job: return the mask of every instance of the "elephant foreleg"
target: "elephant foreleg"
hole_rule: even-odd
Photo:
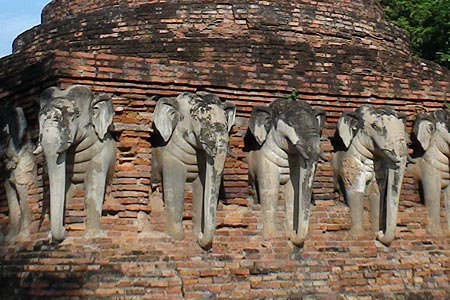
[[[103,235],[101,229],[101,225],[102,207],[105,193],[106,179],[106,173],[96,171],[94,167],[93,170],[87,172],[86,176],[85,187],[85,204],[87,217],[86,222],[87,235],[91,237],[98,237]]]
[[[90,180],[86,179],[85,188],[86,191],[84,200],[86,208],[86,233],[88,236],[97,237],[102,235],[101,228],[101,222],[102,212],[103,200],[105,196],[105,174],[93,174],[88,177],[94,177]],[[99,179],[93,179],[97,177]]]
[[[249,171],[249,178],[248,180],[250,188],[250,200],[253,205],[260,203],[258,192],[259,189],[258,186],[257,178],[254,177],[256,176]]]
[[[444,197],[445,209],[445,216],[446,220],[447,232],[450,232],[450,185],[446,187],[443,192]]]
[[[350,209],[351,218],[352,224],[351,228],[350,233],[353,237],[358,237],[364,234],[364,229],[364,192],[360,191],[349,191],[347,188],[346,193],[346,200]]]
[[[370,215],[372,231],[374,234],[378,233],[380,229],[380,212],[381,206],[380,208],[381,203],[380,198],[380,191],[378,186],[374,180],[369,186],[368,192],[369,196],[370,210]]]
[[[166,217],[166,233],[178,240],[182,240],[184,236],[182,221],[183,208],[185,191],[184,189],[187,175],[186,166],[180,161],[175,158],[168,158],[163,161],[163,196],[165,205]]]
[[[276,230],[276,219],[278,197],[279,193],[280,174],[279,167],[270,162],[266,162],[261,169],[265,173],[261,174],[258,174],[258,184],[259,189],[258,194],[259,194],[262,211],[263,223],[263,233],[264,237],[271,237],[275,236]]]
[[[19,195],[20,203],[20,213],[19,228],[20,230],[19,235],[19,239],[25,240],[29,239],[30,230],[31,214],[28,201],[28,190],[27,186],[23,185],[18,185],[16,186],[18,197]]]
[[[10,240],[15,237],[19,233],[20,225],[20,208],[16,190],[14,188],[10,182],[7,178],[4,185],[7,198],[9,213],[9,228],[8,233],[5,238],[6,241]]]
[[[422,186],[424,198],[425,205],[427,209],[428,219],[428,223],[427,230],[429,234],[436,235],[440,235],[442,231],[441,232],[440,219],[440,212],[441,208],[440,204],[441,192],[441,181],[440,172],[436,172],[436,169],[422,168],[423,175],[422,180]]]

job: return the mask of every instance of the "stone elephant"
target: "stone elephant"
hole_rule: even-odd
[[[218,197],[225,160],[228,150],[229,132],[234,122],[235,116],[235,105],[229,102],[222,102],[216,95],[208,93],[199,93],[195,94],[185,92],[174,98],[163,98],[159,99],[155,108],[153,125],[156,131],[160,136],[160,141],[154,144],[152,155],[152,183],[162,182],[166,214],[167,218],[166,231],[169,235],[177,239],[183,239],[182,217],[184,198],[184,187],[186,181],[193,183],[193,187],[194,233],[197,237],[198,244],[204,249],[209,249],[212,245],[213,236],[216,225],[216,214]]]
[[[31,187],[37,180],[37,168],[33,151],[34,147],[27,133],[27,122],[23,110],[19,107],[15,108],[5,107],[0,110],[0,158],[4,164],[6,170],[5,175],[5,190],[7,198],[10,220],[8,233],[5,238],[7,242],[17,237],[20,239],[28,239],[30,232],[30,211],[28,199],[28,192]]]
[[[287,232],[292,243],[302,247],[308,231],[313,178],[319,158],[324,158],[320,145],[321,132],[326,118],[324,111],[311,108],[306,102],[284,99],[277,99],[268,106],[255,106],[249,120],[249,129],[246,136],[246,147],[248,151],[249,177],[249,182],[256,200],[261,203],[263,218],[263,230],[264,236],[269,237],[274,235],[276,230],[276,215],[279,190],[280,185],[285,185]]]
[[[337,133],[344,145],[344,150],[335,152],[332,163],[334,168],[337,189],[344,195],[346,201],[349,206],[352,220],[351,232],[353,236],[360,236],[363,232],[364,221],[363,216],[364,207],[363,205],[365,193],[369,195],[370,205],[370,216],[372,224],[372,229],[379,241],[386,245],[390,244],[394,238],[397,224],[397,218],[399,199],[407,158],[407,138],[405,130],[406,116],[386,107],[378,108],[366,105],[359,108],[353,113],[343,113],[338,122]]]
[[[87,216],[86,227],[88,236],[99,236],[101,232],[101,223],[102,207],[106,186],[113,174],[115,161],[116,144],[109,131],[113,118],[114,112],[111,98],[105,94],[94,96],[88,87],[80,85],[73,85],[64,90],[54,87],[48,88],[41,94],[39,118],[40,128],[40,145],[37,151],[43,150],[46,159],[50,186],[50,210],[51,232],[53,239],[61,241],[64,237],[64,210],[67,193],[71,184],[84,183],[85,194],[84,199]]]
[[[428,214],[428,232],[432,234],[442,234],[440,223],[441,199],[441,192],[443,193],[446,213],[447,229],[450,229],[450,168],[449,164],[450,150],[450,112],[446,109],[440,109],[434,112],[418,114],[413,125],[413,138],[421,147],[423,151],[422,155],[418,158],[414,159],[415,164],[410,165],[410,169],[419,185]]]

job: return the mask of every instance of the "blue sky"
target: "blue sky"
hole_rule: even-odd
[[[40,24],[40,19],[42,8],[52,0],[0,0],[0,57],[10,54],[12,50],[12,42],[19,34],[39,24]]]

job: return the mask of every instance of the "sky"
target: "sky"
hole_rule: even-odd
[[[52,1],[50,0],[0,0],[0,57],[2,57],[11,54],[13,40],[21,33],[39,24],[41,20],[41,12],[45,5]]]

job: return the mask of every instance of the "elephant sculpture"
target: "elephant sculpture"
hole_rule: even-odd
[[[88,87],[80,85],[74,85],[64,90],[53,87],[47,89],[41,94],[39,115],[40,131],[40,145],[37,152],[43,150],[46,159],[50,186],[50,212],[51,234],[53,239],[60,241],[64,238],[64,210],[67,193],[71,184],[84,183],[85,194],[84,199],[87,216],[86,222],[87,236],[101,236],[101,223],[102,207],[106,186],[114,171],[116,144],[108,130],[112,123],[114,112],[111,98],[107,94],[102,94],[95,97]]]
[[[321,132],[326,118],[324,111],[311,108],[306,102],[284,99],[276,99],[268,106],[255,106],[251,114],[247,134],[245,138],[249,169],[249,183],[256,201],[260,202],[263,215],[263,233],[265,237],[275,236],[276,226],[276,212],[280,184],[285,186],[286,212],[286,222],[287,232],[292,243],[297,246],[302,246],[305,240],[308,231],[313,178],[319,158],[324,158],[320,145]]]
[[[178,240],[183,239],[182,217],[184,198],[184,187],[186,182],[193,182],[193,229],[199,245],[204,249],[211,249],[216,223],[216,216],[217,204],[225,160],[228,150],[229,132],[234,122],[235,116],[235,105],[229,102],[223,102],[214,94],[201,92],[196,94],[184,92],[173,98],[163,98],[159,99],[155,108],[153,125],[156,133],[159,133],[159,142],[153,142],[151,183],[162,183],[167,220],[166,225],[166,233]]]
[[[10,223],[8,233],[5,238],[6,241],[10,241],[16,237],[20,239],[25,240],[29,238],[30,230],[30,210],[28,200],[28,191],[37,180],[37,168],[33,153],[33,146],[27,133],[27,122],[23,111],[21,107],[13,108],[8,107],[0,109],[0,159],[4,162],[5,174],[5,181],[4,185],[8,204]]]
[[[428,217],[428,225],[427,229],[429,233],[437,235],[442,233],[440,224],[441,192],[443,193],[446,213],[447,229],[450,229],[450,168],[449,164],[450,148],[450,112],[446,109],[440,109],[431,113],[422,113],[417,116],[413,126],[413,140],[419,144],[424,152],[420,157],[415,159],[415,164],[410,165],[410,168],[421,189],[424,202],[427,209]]]
[[[370,106],[362,106],[353,113],[343,113],[338,122],[337,133],[346,148],[334,153],[333,162],[337,189],[342,192],[349,207],[352,221],[351,234],[359,237],[363,232],[363,226],[364,196],[368,193],[370,202],[370,215],[373,231],[379,241],[386,245],[390,244],[395,236],[399,199],[407,158],[407,138],[405,130],[406,116],[386,107],[378,108]]]

